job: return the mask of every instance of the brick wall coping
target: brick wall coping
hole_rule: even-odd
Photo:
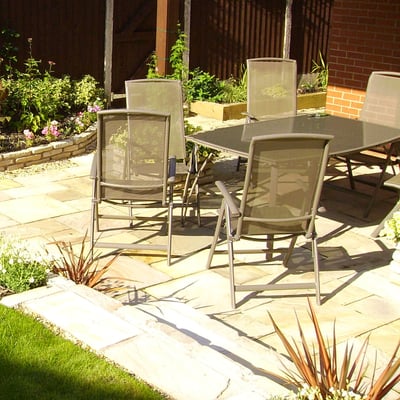
[[[21,150],[5,153],[0,153],[0,171],[13,170],[52,161],[64,160],[69,158],[87,153],[94,150],[96,138],[96,124],[92,124],[86,131],[63,140],[57,141],[44,145],[36,146]]]

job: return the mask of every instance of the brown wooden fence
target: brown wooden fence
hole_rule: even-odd
[[[75,78],[90,74],[102,83],[104,78],[104,58],[105,0],[0,0],[0,29],[11,28],[22,35],[17,44],[19,48],[18,58],[22,62],[28,55],[27,38],[33,38],[33,57],[40,59],[45,67],[49,60],[56,62],[55,70],[58,75],[68,74]],[[192,0],[190,62],[190,68],[198,67],[222,78],[239,75],[246,58],[274,56],[279,58],[282,54],[285,7],[286,0]],[[155,47],[156,31],[157,0],[114,0],[114,22],[112,90],[117,93],[123,91],[124,80],[144,77],[147,70],[146,63]],[[310,72],[313,60],[317,60],[319,51],[325,56],[327,52],[330,15],[334,0],[294,0],[291,48],[291,57],[297,60],[299,73]],[[181,0],[180,14],[183,25],[183,0]]]

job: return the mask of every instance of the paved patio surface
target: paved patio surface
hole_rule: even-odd
[[[308,311],[308,298],[315,304],[311,292],[284,292],[238,293],[239,304],[237,310],[231,310],[226,256],[214,256],[213,268],[208,271],[204,268],[216,221],[216,210],[221,200],[212,181],[202,185],[202,226],[198,228],[194,217],[190,215],[185,226],[180,226],[178,208],[173,241],[174,255],[172,265],[167,266],[164,254],[130,253],[119,257],[109,272],[104,286],[109,289],[105,300],[97,294],[89,295],[85,289],[72,289],[73,294],[105,305],[106,310],[122,308],[125,321],[134,319],[138,309],[143,312],[137,318],[145,320],[150,315],[159,322],[165,318],[164,330],[166,341],[172,337],[172,326],[179,328],[180,333],[192,328],[198,337],[207,338],[208,344],[197,339],[201,346],[191,348],[193,363],[204,361],[208,356],[200,352],[213,347],[212,332],[218,332],[224,338],[234,335],[234,341],[222,353],[231,355],[242,346],[250,349],[229,358],[242,367],[252,371],[252,379],[245,379],[247,386],[239,379],[226,390],[223,384],[208,384],[226,367],[218,363],[217,372],[210,373],[211,361],[200,371],[190,373],[191,366],[170,349],[170,364],[145,371],[143,365],[134,365],[132,351],[154,352],[154,364],[160,363],[162,351],[149,344],[150,332],[140,337],[143,341],[130,348],[130,352],[123,350],[133,372],[175,398],[184,398],[188,392],[171,383],[174,369],[186,381],[193,398],[262,398],[260,392],[279,393],[278,385],[268,376],[269,386],[259,380],[266,377],[262,371],[278,368],[272,360],[276,353],[286,353],[273,329],[268,313],[272,315],[285,334],[298,340],[297,316],[309,340],[314,337]],[[322,306],[315,306],[323,332],[330,338],[335,320],[337,340],[342,346],[348,339],[358,345],[369,334],[371,363],[377,351],[379,367],[383,365],[393,351],[400,338],[400,278],[389,269],[394,245],[384,238],[372,239],[369,235],[398,199],[396,193],[386,190],[380,191],[378,200],[368,218],[362,218],[372,187],[358,183],[356,192],[349,191],[343,165],[336,164],[329,167],[321,201],[323,209],[317,220],[321,266]],[[3,233],[11,234],[46,245],[53,240],[64,240],[79,245],[89,227],[91,196],[90,166],[93,155],[89,155],[31,170],[6,173],[0,175],[0,226]],[[213,167],[213,177],[228,182],[232,189],[239,188],[244,171],[236,172],[236,158],[224,154]],[[299,241],[291,269],[298,280],[312,277],[310,252],[307,243]],[[121,344],[130,335],[136,336],[126,327],[112,328],[113,321],[107,334],[116,346],[93,341],[93,348],[101,350],[112,359],[116,352],[121,354]],[[238,279],[248,282],[287,273],[276,260],[268,269],[256,266],[239,268]],[[50,319],[61,313],[58,305],[76,301],[68,285],[67,292],[58,293],[65,286],[57,281],[51,291],[59,296],[56,309],[48,313]],[[163,240],[167,237],[146,238],[152,231],[133,233],[144,240]],[[31,305],[38,313],[44,298],[41,293]],[[188,310],[193,310],[197,323],[189,327],[184,323],[190,320]],[[358,168],[357,173],[373,177],[377,171]],[[6,300],[9,304],[30,303],[20,296],[18,300]],[[159,377],[160,370],[168,371],[167,376]],[[400,398],[399,392],[387,398]],[[177,339],[184,343],[187,336]],[[133,323],[137,330],[141,326]]]

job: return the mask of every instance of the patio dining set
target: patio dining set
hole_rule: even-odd
[[[388,169],[397,163],[397,144],[400,139],[400,74],[382,71],[373,72],[369,79],[365,101],[358,121],[321,113],[303,115],[296,112],[297,69],[295,60],[275,58],[247,59],[248,89],[247,111],[243,123],[185,136],[182,86],[180,81],[161,79],[132,80],[125,82],[126,96],[126,109],[105,110],[98,113],[97,149],[92,168],[93,189],[90,236],[92,245],[116,250],[135,249],[166,251],[168,266],[172,263],[173,252],[172,243],[174,209],[180,208],[181,225],[185,224],[188,209],[193,209],[197,224],[201,226],[201,191],[200,178],[213,153],[200,162],[198,158],[198,146],[229,153],[238,157],[237,169],[245,168],[245,175],[241,190],[233,192],[223,181],[216,181],[216,188],[222,196],[214,235],[205,268],[212,268],[214,254],[221,251],[220,237],[227,243],[221,250],[227,254],[232,309],[237,306],[236,291],[262,292],[270,290],[313,290],[318,305],[320,301],[319,260],[315,223],[327,165],[338,160],[343,161],[347,167],[350,189],[355,190],[356,180],[352,173],[354,165],[361,163],[379,163],[381,171],[364,214],[366,217],[376,204],[376,195],[384,183],[397,189],[396,176],[384,182]],[[307,283],[300,278],[296,281],[282,282],[278,279],[252,284],[243,284],[234,275],[243,261],[238,260],[237,254],[261,254],[256,263],[268,264],[276,253],[282,254],[283,269],[290,272],[290,258],[299,235],[311,243],[314,278]],[[122,229],[135,231],[150,223],[155,236],[166,236],[166,241],[153,243],[143,239],[135,242],[117,241],[109,233]],[[189,140],[194,146],[187,156],[186,144]],[[397,210],[396,206],[385,219]],[[279,240],[284,247],[276,247]]]

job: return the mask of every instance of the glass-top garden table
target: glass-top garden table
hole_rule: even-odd
[[[372,148],[381,145],[400,141],[400,129],[352,119],[329,115],[299,115],[292,117],[275,119],[226,127],[198,133],[187,137],[187,140],[213,149],[225,151],[247,159],[248,155],[250,142],[252,137],[261,135],[285,133],[316,133],[332,135],[329,153],[332,156],[344,155]]]
[[[186,138],[191,142],[217,150],[225,151],[243,158],[248,158],[250,141],[253,136],[284,133],[316,133],[332,135],[333,137],[330,143],[329,152],[330,156],[343,156],[385,144],[392,144],[386,157],[392,157],[393,144],[400,141],[400,129],[357,120],[324,114],[304,115],[275,119],[221,128],[200,132]],[[368,215],[377,193],[383,182],[378,180],[373,194],[365,212],[364,217]]]

